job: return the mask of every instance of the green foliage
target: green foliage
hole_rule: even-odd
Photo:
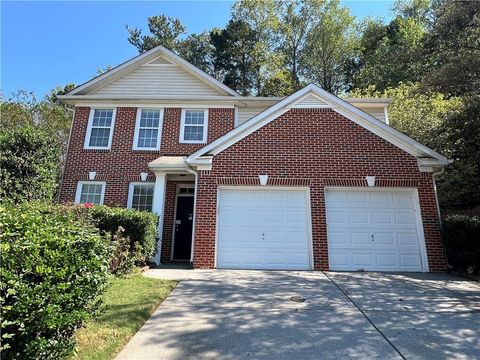
[[[426,33],[424,25],[409,17],[398,16],[387,25],[378,21],[368,20],[364,23],[363,35],[361,40],[362,50],[359,60],[358,70],[353,76],[354,87],[363,88],[373,85],[380,91],[396,86],[403,82],[414,82],[419,80],[425,72],[426,63],[421,54],[421,42]]]
[[[430,91],[426,92],[422,90],[420,83],[401,83],[399,86],[385,89],[384,91],[378,91],[372,86],[362,90],[358,89],[350,92],[349,96],[357,97],[390,98],[392,101],[388,109],[389,124],[409,136],[426,145],[434,148],[440,151],[444,150],[444,146],[438,140],[434,135],[447,118],[459,112],[463,107],[463,102],[458,98],[447,99],[443,94]]]
[[[356,34],[356,25],[347,8],[341,6],[338,0],[328,1],[314,13],[315,19],[313,26],[307,37],[306,47],[303,64],[303,74],[307,81],[315,83],[319,85],[324,89],[335,94],[347,88],[346,70],[352,58],[356,56],[358,45],[358,40]]]
[[[119,227],[116,233],[112,237],[112,246],[113,250],[109,266],[109,269],[111,273],[118,276],[122,276],[130,274],[133,270],[135,266],[135,252],[138,248],[138,243],[134,244],[135,248],[132,249],[132,246],[130,242],[130,238],[124,234],[125,230],[121,227]]]
[[[115,236],[120,226],[123,230],[123,236],[130,238],[130,246],[129,251],[134,258],[137,265],[144,264],[155,254],[156,247],[158,216],[150,212],[143,212],[132,209],[107,207],[108,206],[94,206],[89,211],[97,226],[101,232],[109,233]]]
[[[25,125],[21,127],[15,127],[0,131],[0,198],[16,202],[36,200],[51,202],[54,198],[60,171],[60,146],[46,131],[31,125]]]
[[[426,84],[449,96],[479,96],[480,92],[480,1],[458,1],[444,0],[435,9],[435,19],[431,30],[425,40],[425,51],[424,58],[429,59],[433,65],[424,80]]]
[[[210,41],[210,32],[204,32],[198,35],[193,33],[180,42],[179,47],[179,55],[184,59],[203,71],[209,73],[213,73],[212,55],[213,47]]]
[[[456,215],[448,215],[443,221],[443,233],[446,249],[449,264],[456,270],[480,275],[480,217],[476,216]]]
[[[178,18],[174,18],[163,15],[153,16],[148,18],[148,28],[151,35],[142,35],[142,30],[135,28],[129,28],[127,24],[126,28],[129,34],[128,41],[138,49],[139,53],[142,53],[151,49],[159,45],[162,45],[172,51],[177,51],[180,42],[179,37],[185,32],[186,28],[183,26]]]
[[[77,328],[94,313],[99,304],[99,296],[104,291],[108,277],[109,244],[87,220],[79,221],[73,212],[61,207],[53,207],[35,203],[25,203],[15,206],[0,207],[0,230],[1,293],[0,304],[2,308],[2,342],[1,355],[2,359],[56,359],[66,357],[73,349],[74,341],[72,336]]]
[[[66,154],[67,145],[73,113],[69,107],[59,103],[58,96],[65,93],[74,88],[74,84],[69,84],[64,87],[58,87],[54,89],[42,100],[38,100],[33,93],[23,90],[19,90],[6,100],[3,96],[0,100],[0,122],[2,125],[2,130],[19,128],[25,126],[33,126],[41,129],[61,144],[62,154]]]
[[[480,205],[480,96],[477,97],[469,97],[463,99],[465,104],[460,111],[454,113],[443,122],[434,133],[432,137],[436,139],[438,146],[445,155],[455,161],[445,169],[445,171],[438,180],[437,184],[441,205],[446,208],[472,208]]]

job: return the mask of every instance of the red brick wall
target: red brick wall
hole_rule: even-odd
[[[205,145],[203,144],[179,144],[180,114],[181,110],[177,108],[166,108],[165,110],[160,151],[144,151],[132,150],[137,108],[133,107],[118,107],[116,116],[111,150],[87,150],[83,149],[88,122],[90,107],[77,107],[75,113],[62,184],[60,197],[62,202],[74,202],[78,180],[87,180],[89,171],[97,171],[96,180],[106,180],[106,191],[104,201],[105,205],[118,206],[127,206],[128,184],[133,181],[140,181],[140,172],[148,172],[148,163],[163,155],[188,155]],[[234,109],[209,109],[208,130],[208,141],[210,142],[234,128]],[[154,181],[154,175],[150,173],[149,181]]]
[[[333,111],[328,109],[294,109],[284,114],[269,124],[243,139],[214,157],[212,171],[200,172],[197,196],[194,266],[198,268],[214,268],[215,248],[216,200],[218,183],[224,183],[226,178],[247,178],[256,177],[260,174],[268,174],[271,179],[308,179],[310,183],[313,241],[314,269],[328,270],[328,255],[324,192],[325,185],[343,179],[350,179],[362,183],[365,176],[376,176],[378,180],[390,183],[415,182],[418,186],[419,195],[430,269],[432,271],[444,271],[446,266],[435,202],[432,174],[419,172],[416,158]]]

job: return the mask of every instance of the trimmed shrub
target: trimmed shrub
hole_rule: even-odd
[[[123,230],[123,236],[130,238],[130,247],[129,251],[134,257],[136,265],[144,265],[154,254],[156,249],[158,216],[150,212],[137,211],[133,209],[106,207],[108,206],[95,206],[90,209],[91,215],[100,231],[104,233],[110,233],[113,237],[117,232],[120,226]]]
[[[100,301],[99,297],[107,286],[110,255],[110,244],[86,218],[77,218],[75,212],[63,207],[31,203],[14,206],[10,205],[0,208],[0,231],[1,291],[0,304],[2,308],[2,317],[1,324],[2,336],[1,359],[57,359],[69,355],[74,347],[73,337],[75,330],[97,310]]]
[[[110,272],[115,275],[119,276],[126,275],[132,272],[135,266],[135,258],[134,253],[135,249],[131,249],[130,238],[124,235],[124,229],[121,227],[119,227],[116,233],[112,238],[112,246],[113,250],[111,258],[109,265]]]
[[[450,265],[456,270],[473,274],[480,274],[480,216],[472,216],[453,214],[445,217],[443,221],[443,232],[448,260]]]
[[[60,171],[60,158],[61,148],[58,142],[41,129],[31,126],[23,127],[0,131],[0,198],[3,200],[10,200],[14,202],[18,202],[36,200],[50,202],[54,199],[57,187]]]

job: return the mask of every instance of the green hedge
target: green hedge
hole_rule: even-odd
[[[130,252],[134,255],[137,265],[144,265],[150,258],[154,256],[156,249],[158,216],[150,212],[139,211],[131,209],[121,208],[116,208],[104,206],[95,206],[90,209],[90,213],[101,232],[107,232],[113,235],[117,234],[119,227],[123,228],[123,236],[130,238]]]
[[[53,201],[57,187],[60,171],[60,146],[57,141],[41,129],[31,126],[27,126],[19,128],[5,130],[0,128],[0,199],[18,202],[35,200],[49,202]]]
[[[443,221],[443,233],[449,264],[456,270],[476,274],[480,274],[480,216],[472,216],[452,214],[445,217]]]
[[[73,335],[76,329],[95,312],[99,304],[99,297],[106,287],[111,248],[110,242],[99,234],[97,229],[85,218],[79,218],[73,210],[62,207],[31,203],[15,206],[0,207],[0,231],[1,291],[0,304],[2,308],[2,318],[1,322],[2,338],[1,359],[57,359],[67,356],[74,348]]]

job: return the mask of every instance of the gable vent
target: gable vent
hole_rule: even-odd
[[[310,94],[293,105],[292,108],[327,108],[331,106],[318,97]]]
[[[172,62],[171,62],[164,57],[162,56],[159,57],[149,62],[148,64],[158,65],[167,64],[172,64]]]

